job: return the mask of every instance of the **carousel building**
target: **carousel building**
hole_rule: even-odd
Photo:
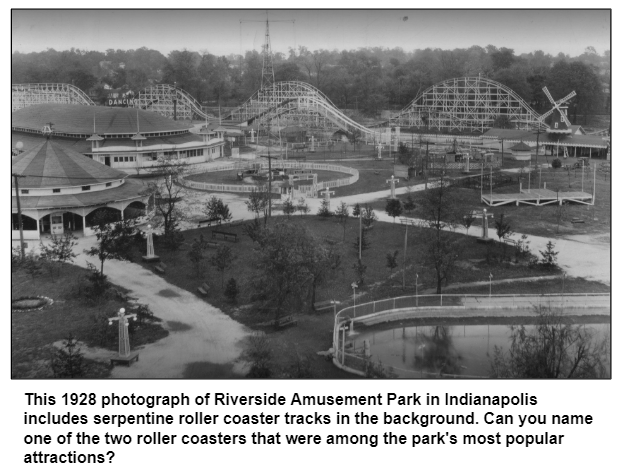
[[[224,155],[225,140],[223,132],[202,130],[198,133],[192,133],[193,125],[172,120],[152,112],[131,108],[59,104],[38,104],[12,112],[12,145],[15,154],[40,144],[47,139],[41,132],[47,127],[53,139],[65,147],[88,157],[94,161],[114,169],[121,170],[130,175],[157,174],[161,158],[179,159],[182,164],[194,166],[211,161]]]
[[[145,183],[140,180],[128,179],[125,172],[90,159],[53,139],[45,140],[12,159],[12,175],[17,177],[24,240],[38,240],[45,235],[58,234],[70,231],[78,236],[86,236],[94,234],[92,227],[95,213],[103,209],[109,210],[115,220],[135,218],[145,215],[150,193]],[[12,239],[19,239],[18,201],[15,179],[12,178]]]

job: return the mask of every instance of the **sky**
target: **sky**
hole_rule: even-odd
[[[397,10],[269,10],[270,30],[272,51],[286,53],[291,47],[306,46],[309,50],[324,49],[356,49],[362,47],[401,47],[407,51],[429,47],[447,49],[490,45],[512,48],[518,54],[541,50],[554,56],[560,52],[574,56],[581,55],[587,46],[593,46],[600,55],[610,48],[610,10]],[[207,51],[216,55],[238,54],[251,49],[260,50],[263,43],[267,10],[12,10],[12,50],[26,53],[50,48],[64,50],[72,47],[85,50],[136,49],[144,46],[167,54],[173,50]]]

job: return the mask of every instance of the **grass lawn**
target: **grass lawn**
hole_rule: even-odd
[[[571,203],[567,204],[557,232],[557,217],[558,205],[535,206],[510,204],[502,206],[490,207],[489,211],[498,218],[502,212],[512,224],[512,230],[516,235],[512,237],[516,239],[523,233],[548,237],[569,234],[596,234],[609,233],[611,228],[611,189],[610,176],[596,173],[596,198],[594,206]],[[584,181],[580,170],[567,171],[562,169],[544,169],[541,175],[542,188],[545,181],[549,190],[574,191],[585,191],[591,193],[593,184],[593,175],[591,181],[586,171]],[[481,209],[484,205],[480,200],[480,190],[470,189],[458,189],[458,204],[467,214],[472,210]],[[493,193],[517,193],[520,189],[517,184],[496,188]],[[386,199],[370,203],[378,213],[385,213]],[[539,184],[539,172],[532,171],[531,188]],[[423,217],[419,206],[408,217]],[[524,174],[521,179],[523,183],[523,188],[528,188],[528,174]],[[495,230],[494,219],[489,219],[489,229]],[[584,223],[571,223],[572,218],[580,218]],[[418,200],[419,193],[414,193],[414,200]],[[406,195],[401,195],[400,199],[405,200]],[[480,220],[476,220],[475,224],[480,226]]]
[[[130,313],[133,306],[121,298],[116,298],[120,287],[114,287],[113,297],[105,299],[97,304],[97,309],[79,295],[79,287],[84,283],[89,271],[69,264],[63,266],[60,276],[52,278],[50,274],[45,268],[42,274],[33,279],[21,270],[16,270],[12,276],[12,298],[40,295],[53,299],[54,303],[39,310],[11,313],[11,334],[12,378],[45,378],[54,377],[48,365],[53,352],[52,343],[66,339],[70,333],[78,340],[92,346],[106,341],[105,347],[111,350],[117,350],[117,325],[106,327],[107,323],[101,320],[114,316],[120,307],[126,307]],[[165,337],[169,333],[158,324],[146,322],[131,335],[132,342],[135,347]],[[96,363],[87,359],[88,367],[86,377],[95,378],[106,377],[111,373],[108,364]]]
[[[210,289],[207,301],[225,312],[237,321],[255,329],[267,331],[278,363],[283,367],[291,365],[297,355],[310,358],[314,377],[330,378],[334,377],[343,378],[347,376],[315,353],[330,348],[332,343],[333,312],[315,313],[306,309],[295,313],[299,325],[275,332],[271,325],[272,315],[255,311],[248,297],[247,282],[251,274],[255,251],[251,239],[242,233],[242,225],[224,229],[238,234],[239,241],[223,243],[232,248],[236,259],[223,276],[224,283],[233,276],[237,281],[240,291],[237,305],[230,304],[223,295],[220,273],[209,264],[209,258],[217,252],[213,249],[207,250],[203,276],[196,275],[187,256],[191,243],[203,233],[205,239],[211,240],[210,230],[198,229],[184,231],[185,245],[177,251],[167,251],[157,240],[155,250],[167,267],[164,279],[195,294],[201,283],[207,283]],[[363,262],[367,267],[364,287],[359,289],[358,302],[408,294],[413,292],[417,263],[420,288],[435,287],[433,271],[423,267],[422,229],[409,228],[406,267],[406,288],[402,289],[402,275],[404,227],[376,222],[368,235],[371,247],[363,252]],[[323,219],[316,216],[294,216],[291,221],[306,228],[307,232],[321,240],[334,242],[341,257],[342,266],[329,281],[317,289],[316,300],[339,300],[343,304],[337,308],[352,305],[353,293],[350,285],[356,278],[351,266],[357,261],[357,254],[353,246],[359,227],[358,219],[350,219],[347,223],[344,242],[342,226],[333,219]],[[558,273],[538,266],[532,269],[522,265],[500,264],[493,257],[500,253],[500,246],[494,246],[490,265],[485,262],[486,247],[476,243],[475,238],[458,235],[458,241],[466,249],[459,266],[454,273],[452,282],[486,281],[490,272],[500,279]],[[398,265],[391,274],[386,264],[386,253],[399,250]],[[138,262],[151,270],[154,265]],[[287,217],[274,217],[273,220],[285,220]],[[508,289],[501,289],[501,293],[507,293]],[[508,256],[514,252],[508,249]]]

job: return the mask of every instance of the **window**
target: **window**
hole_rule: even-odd
[[[86,186],[82,186],[82,191],[88,191],[92,188],[91,187],[90,185],[84,185]]]
[[[558,122],[556,122],[554,124],[556,129],[557,127],[558,129]]]
[[[21,189],[20,192],[21,190],[21,194],[29,194],[29,190],[27,189]]]
[[[113,162],[116,163],[118,162],[118,157],[113,157]]]
[[[112,182],[108,182],[107,184],[106,182],[106,187],[110,187],[112,184]]]
[[[61,190],[57,188],[58,189],[54,189],[52,190],[53,192],[54,193],[60,193],[61,191]]]

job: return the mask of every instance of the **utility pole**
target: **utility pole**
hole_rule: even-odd
[[[15,193],[17,205],[18,213],[18,224],[20,236],[20,245],[21,257],[23,261],[25,258],[25,253],[23,231],[23,226],[21,208],[20,200],[19,191],[18,177],[25,177],[22,175],[14,174],[11,175],[14,177],[15,187]]]
[[[177,121],[177,83],[178,82],[174,81],[174,96],[173,100],[174,112],[174,121]]]

